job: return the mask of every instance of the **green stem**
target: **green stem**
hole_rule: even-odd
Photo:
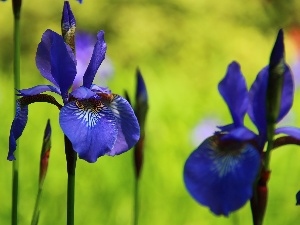
[[[32,218],[31,225],[36,225],[38,224],[39,214],[39,205],[42,193],[42,185],[40,185],[38,191],[38,193],[36,199],[34,210]]]
[[[14,48],[13,50],[14,54],[13,61],[14,87],[14,90],[19,90],[20,88],[20,18],[21,4],[21,0],[17,1],[13,0],[12,5],[14,17],[13,40],[13,44]],[[15,157],[18,159],[13,161],[12,168],[12,197],[11,220],[11,224],[13,225],[17,225],[18,221],[18,197],[19,189],[18,191],[19,177],[19,160],[18,162],[19,156],[18,144],[17,142],[17,147],[15,153]],[[14,99],[15,111],[16,113],[16,103],[17,97],[18,96],[14,95]]]
[[[72,144],[69,139],[65,136],[65,149],[67,164],[68,181],[67,192],[67,225],[74,225],[74,218],[75,212],[74,214],[75,204],[75,174],[76,166],[77,154],[73,149]]]
[[[270,165],[271,151],[273,150],[274,146],[274,138],[275,124],[270,124],[269,126],[268,124],[267,130],[268,128],[267,137],[267,148],[265,154],[264,166],[266,170],[268,170],[270,169]]]
[[[75,195],[75,174],[68,174],[68,180],[67,197],[67,225],[74,225],[74,209],[75,203],[74,205]]]
[[[133,225],[138,225],[139,209],[139,196],[138,192],[139,188],[139,178],[137,177],[135,178],[134,191],[134,212],[132,213],[134,213],[133,217],[134,215],[133,221]]]

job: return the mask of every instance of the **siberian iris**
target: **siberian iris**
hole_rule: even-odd
[[[259,171],[264,165],[264,147],[267,140],[267,126],[268,122],[267,109],[267,92],[270,70],[275,66],[283,77],[283,83],[281,89],[279,111],[275,123],[277,123],[287,114],[291,107],[293,102],[294,87],[292,75],[290,69],[284,60],[284,54],[283,31],[280,29],[270,59],[270,64],[261,70],[248,92],[246,83],[240,69],[240,65],[236,62],[231,63],[224,78],[219,84],[218,88],[230,111],[234,123],[218,127],[219,129],[214,135],[206,139],[188,158],[185,164],[184,171],[184,179],[186,187],[190,194],[200,203],[209,207],[212,212],[218,215],[227,215],[231,212],[240,208],[252,197],[255,181],[259,176]],[[275,134],[285,134],[300,140],[300,129],[293,127],[282,127],[275,129]],[[258,134],[254,133],[244,125],[244,118],[247,112],[257,128]]]
[[[100,31],[97,35],[97,40],[88,66],[83,76],[83,85],[74,90],[69,92],[77,73],[76,68],[76,59],[72,50],[69,45],[65,43],[62,36],[51,30],[46,30],[43,35],[41,41],[38,46],[36,56],[36,64],[42,76],[52,83],[52,85],[40,85],[27,89],[19,90],[19,95],[22,96],[17,103],[17,111],[10,130],[8,160],[14,160],[15,158],[13,154],[16,148],[16,141],[21,135],[26,125],[28,117],[28,105],[35,102],[47,102],[55,105],[60,109],[59,120],[60,125],[64,133],[72,143],[74,150],[78,153],[79,157],[89,162],[95,162],[97,158],[106,154],[112,156],[120,154],[128,150],[135,145],[139,138],[140,134],[139,124],[131,106],[123,97],[112,93],[108,88],[99,86],[92,84],[96,73],[105,56],[106,50],[106,44],[104,38],[104,32]],[[62,97],[63,105],[60,105],[52,96],[42,93],[48,91],[56,93]]]

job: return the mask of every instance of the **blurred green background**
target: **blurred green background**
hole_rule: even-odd
[[[234,59],[240,63],[249,87],[259,70],[266,65],[279,28],[284,28],[287,60],[291,65],[295,63],[298,52],[290,31],[298,28],[300,4],[295,1],[277,1],[191,0],[134,0],[130,1],[120,0],[84,0],[83,5],[73,0],[70,2],[77,21],[77,29],[95,33],[101,29],[105,30],[105,35],[108,46],[107,54],[113,63],[115,74],[108,84],[114,93],[123,94],[126,89],[133,98],[135,90],[135,70],[137,66],[141,69],[148,89],[150,110],[147,118],[145,159],[140,186],[140,224],[144,225],[245,224],[252,224],[249,203],[228,218],[215,216],[205,207],[201,206],[191,198],[184,187],[182,171],[186,159],[196,146],[192,142],[193,131],[200,121],[205,122],[206,118],[215,118],[225,124],[230,123],[231,119],[227,108],[217,90],[218,82],[224,77],[228,64]],[[59,126],[57,108],[43,103],[30,105],[29,122],[20,140],[20,178],[19,225],[29,224],[33,210],[38,183],[39,158],[43,133],[47,119],[51,118],[52,130],[52,152],[41,205],[40,225],[65,224],[66,212],[66,183],[67,179],[63,140],[63,134]],[[76,182],[76,224],[99,225],[132,224],[132,218],[134,177],[132,151],[116,157],[101,157],[94,165],[78,159]],[[12,18],[11,1],[0,3],[0,106],[1,112],[0,149],[0,224],[10,224],[11,192],[11,163],[7,159],[9,129],[14,115],[12,63]],[[295,194],[300,189],[299,170],[300,149],[295,146],[288,146],[275,151],[271,161],[272,174],[269,186],[270,192],[265,224],[296,224],[300,219],[299,207],[295,207]],[[24,0],[22,11],[22,42],[21,87],[26,88],[39,84],[49,84],[40,75],[35,65],[35,55],[37,46],[44,31],[49,28],[60,33],[60,23],[63,1],[40,0]],[[298,89],[296,91],[295,101],[291,114],[286,121],[291,125],[299,126],[300,98]],[[247,117],[246,124],[254,128]]]

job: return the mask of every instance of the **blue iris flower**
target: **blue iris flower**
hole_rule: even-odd
[[[90,62],[83,76],[83,85],[69,93],[77,72],[76,69],[76,58],[70,46],[65,43],[62,36],[51,30],[46,30],[43,35],[41,41],[38,46],[36,56],[36,64],[42,76],[51,82],[54,85],[40,85],[27,89],[19,90],[19,95],[23,97],[18,100],[16,114],[10,130],[8,160],[14,160],[15,158],[13,154],[16,148],[16,141],[21,135],[26,125],[28,116],[28,104],[35,102],[48,102],[54,104],[60,109],[59,120],[60,125],[64,133],[72,143],[74,150],[78,153],[79,157],[89,162],[95,162],[97,158],[106,154],[112,156],[120,154],[128,150],[134,146],[140,137],[140,130],[138,122],[133,110],[127,100],[120,96],[112,93],[108,88],[99,86],[92,84],[93,80],[98,69],[105,57],[106,49],[106,45],[103,31],[98,32],[97,39],[91,58]],[[53,97],[41,93],[48,91],[61,95],[64,105],[60,105]]]
[[[269,74],[269,67],[279,64],[283,70],[283,83],[281,95],[280,108],[277,123],[287,114],[293,103],[294,87],[292,75],[290,69],[284,60],[284,54],[283,33],[280,29],[270,59],[270,64],[261,70],[258,74],[256,79],[248,92],[245,80],[240,69],[240,65],[236,62],[231,63],[224,78],[219,84],[218,88],[220,93],[226,102],[232,117],[233,123],[223,126],[217,127],[221,130],[216,131],[214,135],[206,139],[188,158],[185,164],[184,171],[184,180],[187,189],[194,199],[203,205],[208,206],[214,214],[228,216],[230,212],[234,211],[242,207],[253,195],[253,188],[255,181],[258,177],[260,169],[262,165],[264,145],[267,141],[267,124],[266,97]],[[300,129],[293,127],[282,127],[275,130],[275,134],[285,134],[300,140]],[[247,112],[257,128],[258,134],[254,133],[244,125],[244,118]]]

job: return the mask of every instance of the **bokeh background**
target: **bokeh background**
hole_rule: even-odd
[[[249,87],[254,80],[259,70],[267,64],[279,28],[285,28],[286,59],[294,69],[295,80],[300,79],[300,71],[296,70],[299,59],[298,29],[300,24],[300,2],[295,0],[288,1],[256,0],[252,1],[216,0],[207,1],[201,0],[84,0],[82,5],[74,0],[70,2],[77,21],[77,29],[95,33],[101,29],[105,30],[105,35],[108,46],[107,54],[111,60],[115,72],[107,83],[114,93],[123,94],[126,89],[133,98],[135,90],[135,71],[138,66],[144,77],[148,89],[150,106],[146,129],[145,158],[140,185],[140,215],[139,220],[141,225],[186,225],[251,224],[251,216],[249,203],[228,218],[214,216],[209,209],[198,204],[186,191],[183,181],[183,166],[188,156],[204,138],[212,134],[214,125],[231,123],[231,119],[227,108],[217,90],[218,82],[224,77],[228,64],[234,59],[240,63]],[[67,179],[63,140],[63,135],[58,122],[58,110],[54,107],[41,102],[30,106],[29,122],[20,140],[20,178],[19,225],[29,224],[33,210],[38,183],[39,159],[43,133],[47,119],[50,118],[52,126],[52,148],[48,173],[46,178],[41,206],[40,225],[65,224],[66,212],[66,183]],[[76,181],[76,224],[99,225],[132,224],[133,192],[134,188],[133,151],[115,157],[101,157],[94,165],[78,159]],[[12,163],[6,160],[10,125],[14,115],[12,61],[12,41],[13,19],[10,1],[0,3],[0,114],[1,118],[0,135],[0,224],[10,224]],[[289,146],[276,150],[272,155],[271,164],[272,174],[269,186],[270,192],[265,224],[297,224],[300,219],[300,208],[295,206],[295,194],[300,188],[299,170],[300,148],[296,146]],[[23,0],[21,32],[22,39],[21,87],[26,88],[39,84],[49,84],[40,75],[35,65],[35,53],[42,34],[48,28],[60,32],[60,23],[63,1],[55,0]],[[299,91],[296,86],[295,103],[284,123],[299,127],[300,100]],[[247,117],[246,124],[255,129]]]

